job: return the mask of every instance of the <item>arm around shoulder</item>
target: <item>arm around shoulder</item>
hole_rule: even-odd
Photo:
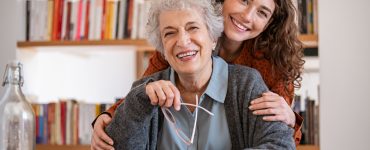
[[[249,119],[249,132],[250,130],[249,136],[250,142],[252,149],[295,149],[295,144],[294,140],[292,136],[294,132],[294,129],[290,127],[286,124],[282,122],[278,121],[269,122],[262,119],[263,116],[259,116],[253,115],[251,110],[248,109],[247,115]],[[251,94],[251,100],[261,96],[265,92],[268,90],[262,78],[258,72],[256,72],[255,75],[254,83]],[[248,106],[251,103],[244,104]]]
[[[109,136],[113,139],[115,149],[145,149],[147,146],[147,140],[143,140],[149,138],[148,135],[149,130],[150,122],[152,118],[157,111],[156,107],[151,105],[148,97],[145,92],[145,88],[146,82],[140,84],[131,90],[127,96],[125,102],[116,109],[116,114],[113,118],[111,123],[106,127],[106,131]]]

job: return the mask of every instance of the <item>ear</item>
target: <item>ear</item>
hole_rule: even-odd
[[[166,62],[167,60],[167,58],[165,53],[164,52],[163,50],[162,52],[160,52],[162,57]]]
[[[214,51],[215,50],[217,45],[217,41],[213,41],[212,46],[212,50]]]
[[[166,62],[167,60],[167,58],[165,54],[162,54],[162,59],[163,57]]]

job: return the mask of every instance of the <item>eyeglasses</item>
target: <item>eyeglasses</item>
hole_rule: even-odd
[[[196,104],[185,103],[181,103],[181,105],[184,105],[191,106],[195,107],[195,118],[194,125],[192,133],[191,138],[188,137],[181,129],[182,128],[177,127],[176,120],[173,115],[169,109],[165,107],[161,107],[161,109],[166,119],[174,130],[176,131],[176,134],[185,144],[190,145],[193,143],[195,132],[197,122],[198,112],[198,108],[202,109],[203,110],[209,114],[209,115],[214,116],[214,114],[203,107],[199,106],[198,103],[198,95],[196,95]]]

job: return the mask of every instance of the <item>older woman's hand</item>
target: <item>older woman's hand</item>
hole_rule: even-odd
[[[104,130],[105,126],[111,122],[111,118],[110,116],[106,114],[102,114],[97,118],[95,123],[94,125],[92,138],[91,143],[91,150],[114,150],[113,146],[112,148],[113,142],[113,140],[106,134]]]
[[[170,107],[173,105],[176,110],[180,110],[181,101],[180,100],[180,92],[172,82],[164,80],[160,80],[158,81],[152,82],[146,85],[146,93],[149,97],[152,105],[157,105],[161,106]]]
[[[263,117],[263,120],[268,121],[281,121],[287,124],[292,127],[294,127],[296,121],[294,112],[284,99],[284,98],[275,93],[271,92],[267,92],[262,94],[262,97],[252,100],[249,109],[252,110],[254,115],[269,115]]]

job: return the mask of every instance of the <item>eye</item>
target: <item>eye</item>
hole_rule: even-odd
[[[165,32],[164,35],[164,37],[170,36],[174,34],[174,32],[172,31],[168,31],[170,32]]]
[[[190,25],[186,27],[186,31],[189,32],[196,32],[199,28],[200,30],[199,26],[192,24],[194,25]]]
[[[199,29],[197,26],[192,26],[188,28],[189,31],[193,31]]]
[[[241,3],[245,5],[248,5],[249,1],[250,0],[240,0]]]
[[[258,13],[258,15],[263,16],[265,18],[269,17],[268,16],[268,14],[264,11],[260,10],[256,13]]]

